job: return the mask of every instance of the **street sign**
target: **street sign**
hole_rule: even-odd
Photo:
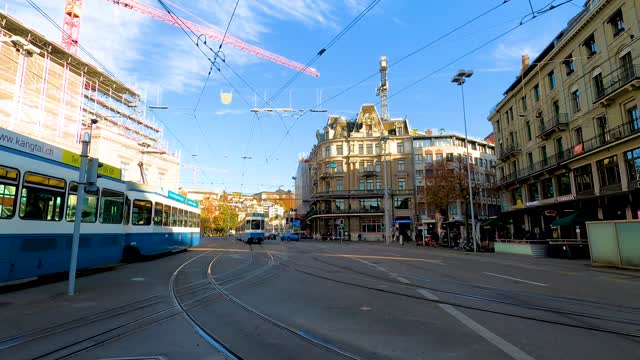
[[[336,169],[337,167],[336,163],[332,161],[331,163],[330,161],[330,168],[332,169]]]

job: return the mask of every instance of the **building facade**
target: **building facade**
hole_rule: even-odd
[[[605,0],[586,2],[584,7],[530,65],[524,63],[521,75],[506,91],[504,97],[491,113],[489,119],[493,124],[498,159],[497,172],[501,193],[502,210],[507,220],[513,222],[512,235],[518,238],[529,236],[540,238],[575,238],[578,234],[574,227],[562,229],[552,227],[552,221],[577,212],[584,218],[612,220],[625,219],[638,219],[640,207],[640,94],[639,32],[640,5],[637,1]]]
[[[337,116],[330,116],[324,129],[316,133],[317,143],[313,148],[309,157],[311,168],[311,194],[310,210],[306,215],[306,220],[310,225],[310,232],[315,238],[323,236],[346,237],[355,240],[383,241],[384,228],[384,191],[385,183],[389,185],[391,204],[391,219],[398,234],[411,237],[414,227],[414,172],[408,121],[398,119],[382,121],[374,105],[363,105],[356,120],[350,120]],[[386,164],[387,169],[386,180],[384,170]]]
[[[466,167],[463,158],[467,152],[463,135],[441,131],[437,133],[432,130],[427,130],[423,133],[414,132],[412,137],[413,145],[413,159],[415,171],[416,219],[420,229],[425,230],[429,234],[433,234],[441,221],[465,220],[465,213],[470,213],[467,200],[453,196],[446,209],[441,209],[429,203],[425,191],[444,191],[444,189],[434,189],[434,176],[441,176],[435,171],[439,162],[445,163],[447,168],[461,175],[466,174]],[[471,158],[472,183],[474,191],[474,207],[476,220],[483,220],[499,215],[500,209],[499,194],[496,188],[496,177],[495,173],[496,159],[494,145],[488,141],[469,137],[469,151]],[[468,182],[464,175],[462,179],[467,187]]]
[[[93,134],[90,154],[102,162],[121,168],[123,180],[141,181],[143,172],[149,185],[173,188],[177,187],[179,179],[179,154],[170,152],[162,139],[162,129],[152,120],[147,118],[139,93],[82,59],[68,52],[59,45],[4,13],[0,13],[0,127],[37,139],[76,153],[81,152],[80,137],[82,132],[90,130]],[[97,124],[92,126],[91,120],[98,120]]]
[[[294,190],[296,212],[303,215],[309,213],[312,191],[311,168],[311,163],[309,159],[304,157],[299,160],[295,178],[295,192]]]

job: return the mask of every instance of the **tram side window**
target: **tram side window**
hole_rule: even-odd
[[[171,207],[168,205],[164,205],[163,208],[163,221],[162,225],[165,226],[170,226],[171,212]]]
[[[132,206],[132,225],[138,225],[143,226],[151,224],[152,216],[152,202],[147,200],[134,200]]]
[[[177,226],[178,216],[178,212],[177,214],[178,209],[174,207],[171,207],[171,225],[172,227],[176,227]]]
[[[177,226],[179,227],[183,227],[184,225],[184,213],[183,209],[178,208],[177,210],[178,214],[178,221]]]
[[[0,219],[8,219],[13,218],[15,212],[17,191],[17,187],[19,179],[19,171],[16,169],[5,167],[0,165]]]
[[[196,227],[199,228],[200,228],[200,224],[201,218],[200,214],[196,214]]]
[[[154,225],[155,225],[159,226],[163,224],[163,204],[158,202],[156,202],[154,208],[154,214],[153,221]]]
[[[20,200],[20,207],[19,214],[20,218],[27,220],[52,221],[60,221],[63,217],[66,184],[65,180],[37,174],[27,173],[24,176]]]
[[[189,212],[189,227],[193,228],[194,226],[195,228],[195,213],[191,212]]]
[[[105,224],[122,224],[123,220],[124,193],[115,191],[108,189],[102,189],[99,201],[100,204],[99,209],[99,222]]]
[[[85,195],[83,199],[82,214],[82,223],[95,223],[97,216],[97,210],[99,189],[92,191],[85,190]],[[70,222],[74,221],[77,202],[78,183],[72,181],[69,185],[69,193],[67,203],[66,220]]]

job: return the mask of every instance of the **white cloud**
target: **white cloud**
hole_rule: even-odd
[[[85,1],[79,42],[124,82],[140,90],[161,88],[164,93],[173,92],[198,91],[205,80],[209,67],[207,61],[179,29],[170,27],[157,20],[112,4],[107,1]],[[293,22],[309,27],[323,27],[336,28],[340,7],[346,7],[348,11],[365,8],[367,2],[363,0],[345,0],[344,6],[338,6],[331,0],[264,0],[260,1],[240,1],[229,31],[230,35],[259,47],[261,40],[265,39],[277,22]],[[202,25],[223,31],[230,17],[234,2],[214,0],[174,0],[165,2],[180,15]],[[5,0],[9,14],[57,42],[61,36],[60,31],[22,0]],[[227,45],[223,49],[229,64],[240,73],[242,67],[262,61],[254,56]],[[64,0],[40,0],[37,4],[56,21],[61,25]],[[147,4],[159,8],[157,1],[143,0]],[[218,44],[210,40],[208,45],[217,50]],[[179,8],[187,9],[193,16],[183,12]],[[212,78],[220,78],[215,69]],[[85,54],[79,52],[80,57],[87,58]]]

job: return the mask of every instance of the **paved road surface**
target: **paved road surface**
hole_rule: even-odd
[[[229,239],[208,239],[197,249],[79,279],[80,294],[72,300],[62,295],[65,283],[51,284],[0,295],[0,340],[0,358],[25,359],[56,359],[71,356],[82,359],[137,357],[141,356],[174,359],[439,359],[639,359],[640,351],[640,277],[639,273],[592,268],[586,262],[490,254],[474,254],[442,249],[390,246],[360,243],[294,242],[267,241],[264,245],[248,245]]]

